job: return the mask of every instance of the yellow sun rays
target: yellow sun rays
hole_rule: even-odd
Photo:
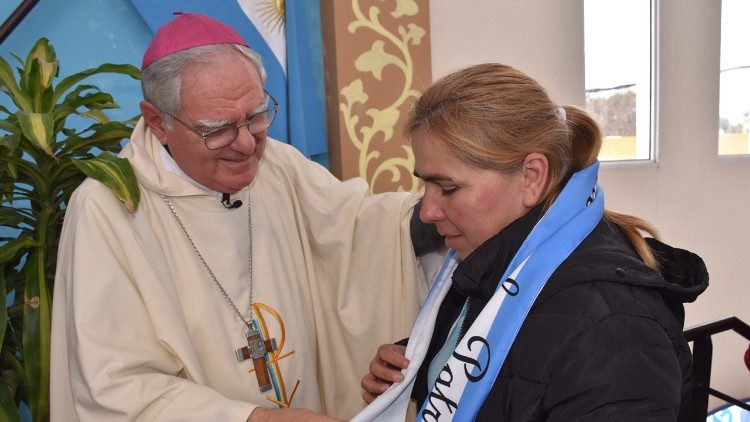
[[[285,0],[267,0],[260,2],[258,2],[257,9],[262,20],[262,24],[272,30],[280,33],[283,29],[285,21]]]

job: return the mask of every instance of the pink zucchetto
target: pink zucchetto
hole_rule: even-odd
[[[235,31],[230,26],[202,14],[175,12],[176,18],[160,27],[144,54],[141,70],[145,70],[149,65],[161,58],[174,53],[198,46],[221,44],[237,44],[249,47],[248,43]]]

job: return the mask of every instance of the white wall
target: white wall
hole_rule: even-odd
[[[681,0],[661,0],[658,164],[633,167],[604,166],[600,173],[600,182],[606,193],[607,207],[635,214],[654,223],[668,243],[696,252],[704,258],[710,274],[710,287],[695,303],[687,306],[686,327],[732,315],[750,324],[750,278],[744,266],[750,262],[750,159],[732,160],[717,159],[720,27],[720,0],[685,1]],[[583,106],[584,98],[583,0],[431,0],[430,5],[433,78],[437,78],[464,66],[489,61],[498,61],[518,67],[539,81],[559,103]],[[750,377],[741,359],[748,343],[734,332],[720,335],[714,340],[712,387],[736,397],[750,397]]]

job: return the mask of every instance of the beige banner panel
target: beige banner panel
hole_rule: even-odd
[[[373,192],[396,191],[415,191],[420,187],[418,179],[413,177],[414,161],[412,149],[403,134],[404,123],[415,100],[431,81],[428,0],[320,0],[323,40],[330,167],[332,172],[342,180],[358,176],[367,180]]]

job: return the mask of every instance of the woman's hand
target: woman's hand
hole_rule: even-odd
[[[400,371],[408,367],[409,361],[405,356],[404,358],[406,347],[394,344],[386,344],[380,346],[375,356],[369,366],[369,372],[362,378],[361,385],[364,390],[363,398],[368,404],[385,391],[392,383],[403,381],[403,376]]]

